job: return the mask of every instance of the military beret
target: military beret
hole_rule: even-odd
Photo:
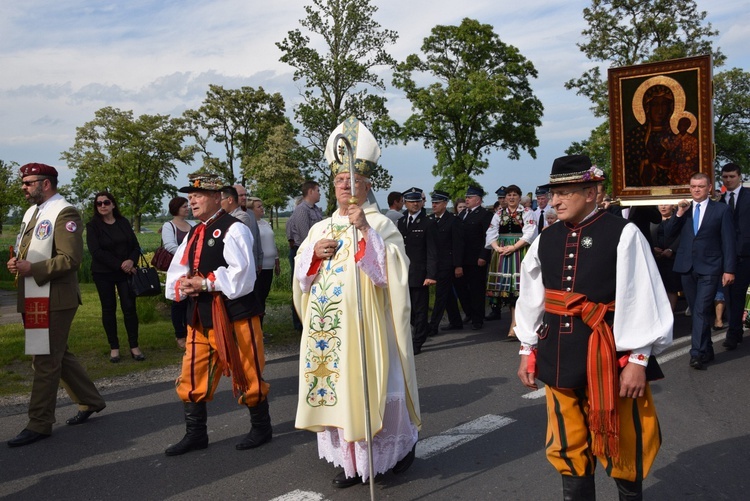
[[[20,170],[21,177],[24,177],[32,175],[36,175],[54,177],[58,176],[57,170],[53,167],[45,164],[39,163],[29,163],[22,166]]]

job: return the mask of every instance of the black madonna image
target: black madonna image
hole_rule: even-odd
[[[613,176],[616,191],[622,196],[672,195],[684,192],[692,174],[707,169],[711,172],[713,139],[710,94],[710,57],[705,56],[614,69],[610,69],[610,104],[611,108]]]

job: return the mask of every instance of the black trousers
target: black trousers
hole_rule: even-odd
[[[423,286],[418,287],[409,287],[412,310],[411,309],[412,331],[412,340],[414,345],[421,346],[426,341],[428,334],[428,319],[429,297],[429,287]]]
[[[97,289],[102,307],[102,322],[111,350],[119,349],[119,341],[117,331],[117,323],[116,312],[117,304],[116,291],[120,299],[120,306],[122,310],[130,348],[138,348],[138,333],[139,325],[136,307],[136,298],[129,287],[127,278],[113,278],[94,274],[93,279]]]
[[[266,300],[270,292],[274,274],[274,268],[263,269],[256,279],[254,291],[261,307],[261,322],[266,309]]]
[[[462,322],[454,290],[454,286],[455,272],[453,268],[443,270],[439,270],[437,275],[435,299],[429,326],[429,330],[434,334],[437,330],[445,312],[447,312],[450,325],[457,326],[461,326]]]
[[[292,287],[294,287],[295,281],[295,257],[299,248],[298,246],[291,246],[289,250],[289,259],[291,270],[291,279]],[[300,319],[295,309],[293,303],[291,306],[293,327],[298,331],[302,331],[302,324]]]
[[[464,276],[455,281],[458,295],[465,313],[471,318],[472,325],[482,325],[484,320],[485,312],[485,294],[487,274],[487,266],[469,265],[463,265]]]

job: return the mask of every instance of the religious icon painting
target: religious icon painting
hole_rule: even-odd
[[[695,172],[703,172],[714,179],[713,115],[712,110],[712,69],[711,56],[694,57],[608,69],[609,87],[613,196],[624,202],[648,199],[654,204],[667,200],[678,200],[689,194],[689,179]]]

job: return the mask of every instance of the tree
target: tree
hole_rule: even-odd
[[[305,7],[306,17],[300,21],[302,27],[322,40],[326,53],[313,48],[320,45],[320,40],[313,41],[298,29],[289,31],[287,37],[276,45],[284,53],[280,60],[294,67],[294,80],[303,82],[302,101],[295,109],[295,118],[302,126],[302,136],[307,140],[321,185],[326,188],[328,205],[327,213],[333,212],[336,202],[331,173],[324,156],[327,140],[331,132],[347,117],[354,116],[367,124],[375,136],[387,145],[393,138],[394,123],[390,118],[385,106],[386,97],[368,93],[369,87],[384,92],[385,85],[374,69],[380,66],[391,66],[396,62],[386,51],[386,46],[391,45],[398,39],[395,32],[382,29],[373,18],[378,9],[367,0],[313,0],[314,5]],[[374,189],[388,189],[393,178],[379,165],[371,177]]]
[[[218,174],[229,183],[237,181],[235,173],[242,173],[242,163],[261,152],[265,141],[273,128],[286,122],[284,98],[279,93],[269,94],[261,86],[257,90],[248,86],[237,89],[226,89],[218,85],[210,85],[202,106],[197,110],[186,110],[183,115],[188,121],[191,135],[196,142],[193,149],[203,155],[205,170]],[[225,159],[217,159],[210,151],[210,140],[222,145],[225,151]]]
[[[405,122],[402,136],[404,140],[422,140],[425,147],[434,147],[437,162],[433,168],[433,174],[440,177],[437,187],[457,196],[465,191],[469,184],[477,184],[474,178],[489,166],[485,156],[495,149],[507,150],[509,159],[518,159],[523,148],[535,159],[538,143],[535,128],[541,126],[542,104],[533,94],[529,80],[538,76],[534,66],[513,46],[503,43],[490,25],[466,18],[459,26],[435,26],[421,47],[423,58],[415,54],[408,56],[405,62],[398,64],[394,75],[393,84],[405,92],[415,112]],[[417,86],[413,72],[427,73],[436,81],[424,87]]]
[[[716,164],[717,172],[725,163],[733,162],[741,166],[743,172],[750,172],[750,74],[738,68],[734,68],[728,71],[722,72],[714,76],[714,126],[716,149]]]
[[[248,187],[254,195],[262,199],[266,207],[276,213],[276,222],[278,226],[278,210],[286,207],[292,194],[299,191],[299,187],[305,180],[304,170],[305,158],[307,150],[300,146],[295,137],[295,131],[289,122],[283,125],[277,125],[268,136],[262,152],[254,157],[250,158],[246,165],[246,173],[247,177],[254,180]]]
[[[719,33],[713,30],[710,23],[704,24],[707,12],[698,10],[695,0],[592,0],[591,7],[583,9],[583,15],[589,27],[581,32],[587,41],[576,45],[589,59],[611,67],[625,66],[712,53],[714,66],[721,66],[726,58],[719,50],[713,51],[711,39]],[[606,122],[594,129],[588,139],[572,145],[568,152],[582,153],[601,159],[597,165],[607,171],[611,170],[609,150],[609,123],[608,84],[601,74],[600,66],[595,66],[580,77],[566,82],[564,87],[586,97],[593,103],[591,109],[595,116],[605,118]]]
[[[16,209],[21,209],[26,207],[28,203],[25,203],[23,193],[21,189],[20,178],[18,174],[18,164],[15,162],[6,162],[0,159],[0,236],[2,233],[2,227],[6,222],[11,213]]]
[[[95,119],[77,128],[74,146],[62,154],[62,158],[76,172],[73,182],[73,191],[80,201],[87,200],[95,191],[108,190],[117,198],[122,214],[133,218],[135,231],[140,231],[140,221],[143,214],[158,214],[161,208],[163,197],[174,194],[176,188],[167,181],[175,178],[177,173],[175,162],[187,163],[192,160],[192,152],[181,148],[184,138],[188,132],[184,125],[184,120],[163,115],[142,115],[134,120],[132,111],[123,111],[108,106],[95,112]]]

